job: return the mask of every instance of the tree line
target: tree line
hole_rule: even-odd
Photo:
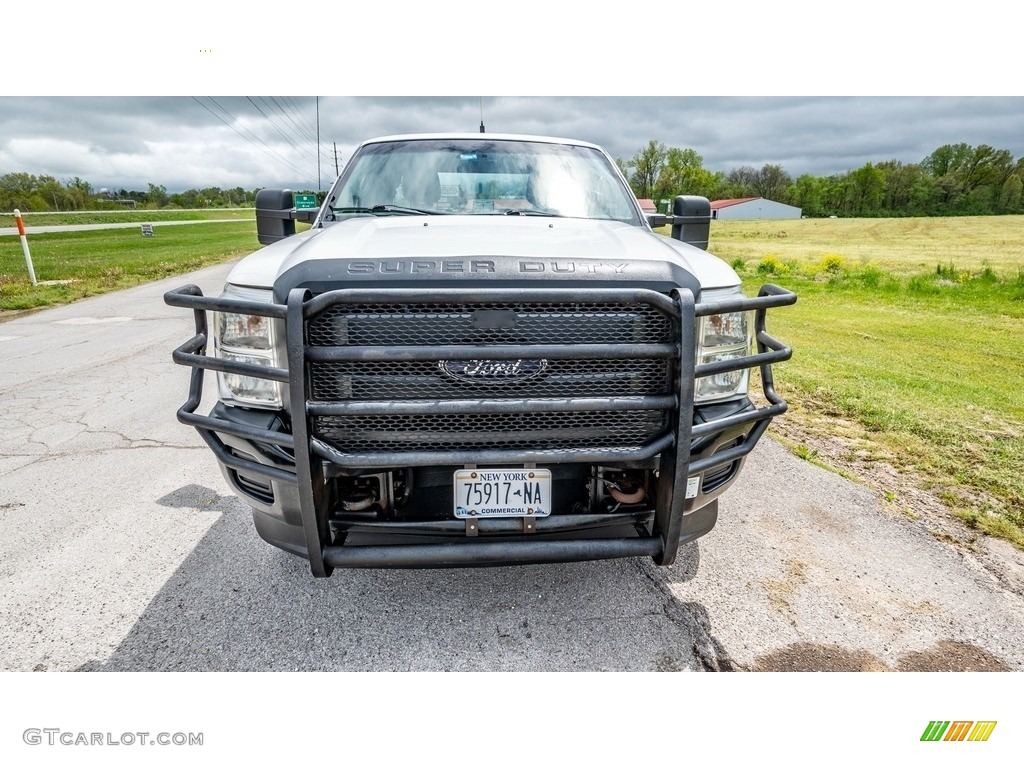
[[[247,190],[241,187],[226,189],[215,187],[195,189],[169,194],[164,186],[149,183],[147,190],[107,189],[96,189],[88,182],[78,177],[61,181],[51,175],[36,175],[20,172],[0,174],[0,211],[11,211],[16,208],[25,212],[113,210],[127,208],[155,209],[176,208],[253,207],[257,190]]]
[[[653,139],[629,160],[616,160],[637,197],[658,201],[682,194],[700,195],[713,200],[760,197],[800,207],[805,216],[916,216],[1024,214],[1024,157],[1015,160],[1011,152],[986,145],[950,144],[941,146],[917,164],[890,160],[827,176],[801,175],[794,179],[781,165],[767,163],[759,169],[746,165],[726,172],[705,169],[702,157],[692,149],[669,147]]]
[[[949,144],[941,146],[917,164],[890,160],[827,176],[801,175],[794,179],[781,165],[768,163],[759,168],[744,166],[725,172],[705,169],[702,157],[693,149],[668,146],[654,139],[628,160],[616,160],[637,197],[658,201],[682,194],[700,195],[713,200],[760,197],[800,207],[805,216],[925,216],[1024,213],[1024,158],[1015,159],[1010,151],[985,145]],[[19,208],[24,212],[98,210],[132,207],[151,209],[167,208],[252,207],[257,190],[211,187],[169,194],[164,186],[149,183],[147,190],[95,190],[90,183],[78,177],[61,181],[52,176],[19,172],[0,175],[0,212]]]

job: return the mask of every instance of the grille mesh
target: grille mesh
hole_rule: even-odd
[[[344,417],[320,416],[315,419],[315,433],[341,451],[351,453],[369,452],[498,449],[542,450],[550,448],[599,450],[639,448],[666,428],[667,416],[663,411],[639,411],[556,412],[512,414],[451,414],[367,416]]]
[[[663,343],[671,340],[671,328],[667,318],[650,305],[593,303],[569,304],[529,304],[494,303],[488,304],[415,304],[394,306],[356,305],[336,305],[317,316],[308,326],[307,343],[312,346],[360,346],[429,345],[458,343],[507,344],[560,344],[574,340],[580,343]],[[515,313],[514,329],[484,327],[487,313]]]

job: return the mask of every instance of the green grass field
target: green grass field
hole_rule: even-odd
[[[955,264],[959,269],[981,273],[986,266],[1000,276],[1015,278],[1024,267],[1024,216],[992,216],[987,217],[910,218],[896,219],[813,219],[770,221],[713,221],[711,250],[729,261],[758,262],[768,254],[806,269],[833,254],[840,256],[848,267],[872,266],[888,274],[903,277],[934,271],[937,265]]]
[[[243,209],[213,209],[184,210],[178,209],[138,210],[127,209],[123,210],[99,211],[22,213],[25,224],[31,235],[31,228],[35,226],[45,226],[75,224],[119,223],[155,223],[165,221],[182,221],[234,219],[243,220],[254,220],[255,212],[253,208]],[[0,213],[0,227],[15,227],[13,212]]]
[[[928,219],[810,220],[770,222],[714,222],[710,249],[738,269],[749,293],[765,282],[775,282],[798,292],[797,305],[770,313],[770,331],[794,346],[794,359],[777,367],[776,381],[793,408],[783,419],[795,422],[811,442],[839,437],[847,447],[851,463],[883,462],[914,478],[970,525],[1024,545],[1024,216]],[[816,453],[813,443],[799,449]]]
[[[37,282],[71,281],[63,284],[32,286],[28,276],[19,236],[0,236],[0,310],[17,310],[54,305],[183,273],[241,256],[258,248],[255,222],[252,218],[234,223],[212,223],[155,228],[154,237],[143,237],[138,228],[28,235],[28,239]]]

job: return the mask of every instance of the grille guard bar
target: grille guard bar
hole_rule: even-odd
[[[171,353],[174,362],[192,368],[188,400],[176,411],[179,422],[194,427],[225,467],[297,486],[309,560],[314,576],[329,576],[333,567],[410,567],[538,562],[649,555],[660,565],[672,564],[680,542],[687,477],[737,461],[752,450],[774,416],[784,413],[788,404],[775,390],[771,364],[789,359],[793,351],[765,331],[767,309],[795,304],[796,294],[769,283],[756,296],[696,304],[689,290],[676,291],[670,296],[646,289],[522,289],[518,290],[342,289],[311,297],[304,289],[291,290],[286,305],[204,295],[197,285],[187,285],[164,294],[166,304],[194,311],[195,335]],[[307,320],[338,304],[409,304],[441,301],[471,303],[531,302],[646,303],[676,321],[676,341],[672,344],[599,344],[544,348],[553,356],[588,359],[596,356],[677,357],[677,387],[670,397],[558,398],[508,399],[498,409],[541,408],[566,411],[625,410],[652,407],[672,413],[667,431],[637,449],[528,451],[510,450],[345,454],[309,434],[312,414],[357,411],[381,415],[424,412],[436,407],[467,413],[482,409],[479,400],[335,403],[310,402],[306,363],[315,360],[391,360],[404,353],[436,360],[438,355],[467,359],[480,356],[479,347],[428,344],[415,349],[307,346],[305,332]],[[314,489],[323,481],[322,460],[351,468],[420,466],[434,464],[568,463],[614,462],[650,458],[660,454],[661,465],[652,536],[638,539],[500,542],[454,544],[344,547],[332,541],[329,512],[316,503]],[[292,434],[250,426],[196,413],[201,401],[205,369],[286,382],[292,421]],[[285,319],[288,369],[218,359],[206,354],[209,340],[208,310]],[[699,424],[692,424],[695,377],[758,367],[766,406]],[[695,366],[695,318],[740,311],[755,311],[756,353],[725,361]],[[218,432],[273,446],[278,456],[294,453],[294,470],[240,458],[228,449]],[[688,458],[692,440],[746,424],[754,424],[747,439],[737,446],[692,462]],[[536,345],[488,347],[488,357],[510,359],[538,354]]]

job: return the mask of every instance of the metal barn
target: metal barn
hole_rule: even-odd
[[[801,219],[801,208],[758,197],[716,201],[711,202],[712,215],[713,219],[730,220],[787,219]]]

